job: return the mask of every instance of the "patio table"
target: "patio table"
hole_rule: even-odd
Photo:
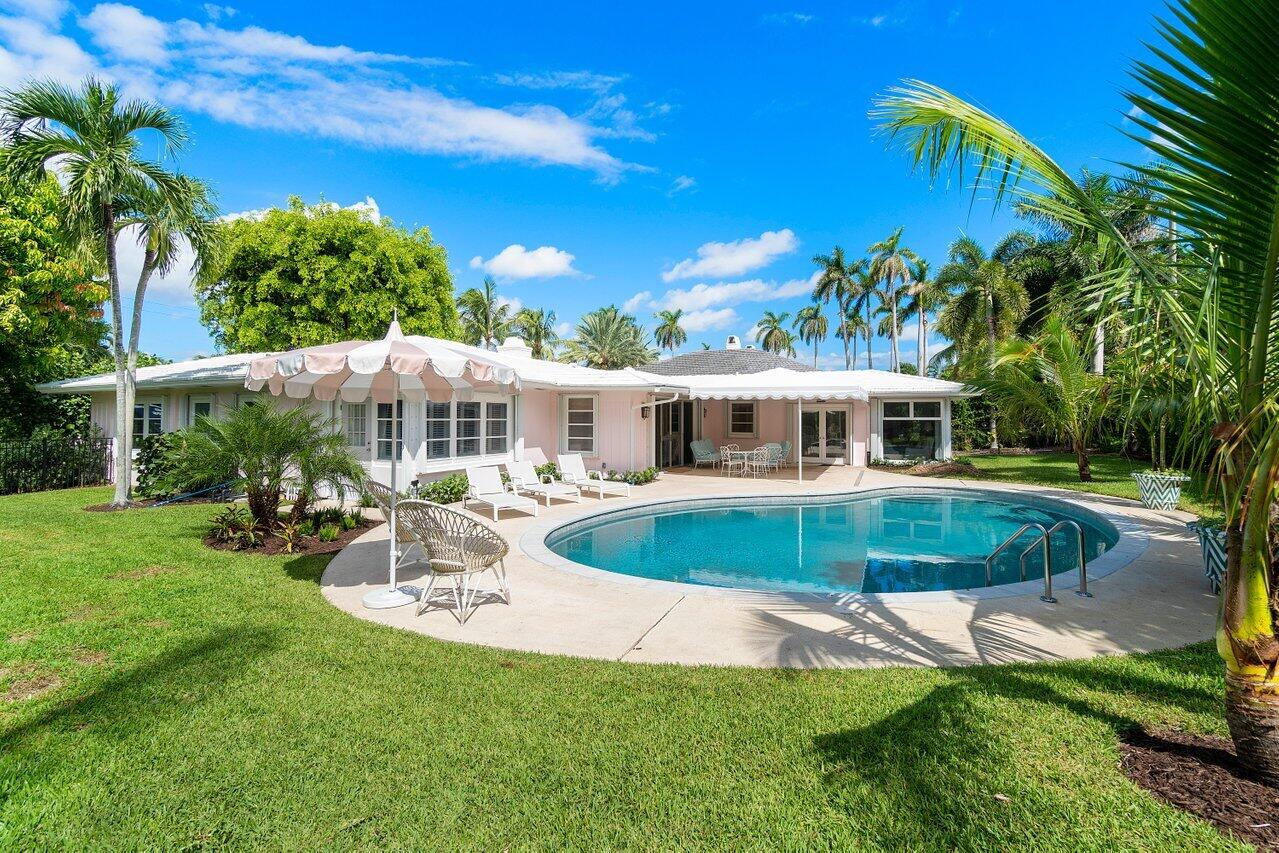
[[[755,453],[756,449],[740,449],[736,450],[728,450],[727,452],[730,458],[743,461],[744,462]],[[744,467],[740,475],[741,476],[745,476],[745,471]]]

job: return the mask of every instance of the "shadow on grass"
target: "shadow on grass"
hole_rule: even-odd
[[[1170,678],[1110,670],[1105,662],[961,668],[946,671],[949,680],[917,701],[867,726],[817,736],[813,747],[829,767],[824,780],[851,809],[871,798],[896,819],[896,841],[930,847],[941,829],[947,838],[964,846],[986,846],[1015,837],[1028,846],[1061,844],[1063,829],[1087,817],[1088,800],[1070,791],[1070,786],[1090,785],[1089,775],[1106,770],[1065,760],[1057,767],[1044,767],[1078,741],[1076,735],[1050,725],[1062,715],[1101,724],[1118,736],[1141,726],[1140,721],[1087,695],[1088,690],[1164,705],[1171,704],[1191,714],[1214,714],[1220,710],[1220,691],[1204,685],[1187,685],[1184,680],[1217,674],[1211,656],[1177,649],[1149,655]],[[1078,779],[1062,778],[1063,770]]]
[[[0,755],[17,764],[23,783],[31,783],[42,775],[53,775],[59,768],[59,755],[75,754],[76,750],[46,749],[49,738],[69,736],[73,732],[88,727],[106,731],[119,740],[137,738],[140,732],[170,717],[185,714],[198,703],[225,692],[254,661],[277,648],[276,630],[257,627],[240,626],[211,632],[199,640],[167,652],[110,677],[78,694],[57,702],[32,717],[0,731]],[[0,808],[14,794],[21,794],[22,786],[4,785],[0,787]]]
[[[287,560],[284,565],[285,573],[290,579],[309,582],[319,585],[325,569],[335,554],[324,554],[322,555],[306,555],[293,557]]]

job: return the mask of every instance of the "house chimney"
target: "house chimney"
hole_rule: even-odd
[[[527,357],[532,357],[532,349],[520,336],[508,336],[498,348],[498,352],[505,353]]]
[[[735,335],[729,335],[726,340],[725,349],[728,350],[740,350],[741,346],[740,339]]]

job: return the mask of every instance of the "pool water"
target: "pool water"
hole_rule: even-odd
[[[1093,560],[1118,542],[1118,531],[1101,517],[1064,503],[1037,498],[1032,506],[982,494],[946,494],[878,495],[780,503],[781,499],[722,499],[629,509],[572,523],[551,532],[545,543],[551,551],[571,561],[604,570],[651,579],[756,590],[832,593],[878,593],[965,589],[985,586],[985,559],[1024,523],[1038,523],[1047,528],[1066,518],[1078,522],[1085,532],[1085,560]],[[1032,530],[999,556],[993,570],[992,584],[1020,581],[1019,555],[1035,538]],[[1072,529],[1062,529],[1052,539],[1054,572],[1071,571],[1077,564],[1077,537]],[[1043,578],[1042,553],[1038,547],[1026,560],[1027,579]]]

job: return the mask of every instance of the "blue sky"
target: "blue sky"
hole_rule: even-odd
[[[209,4],[179,0],[97,4],[62,0],[0,0],[0,86],[15,86],[32,74],[76,80],[92,72],[118,80],[133,93],[165,101],[188,118],[194,139],[180,166],[212,182],[227,213],[281,205],[289,195],[350,205],[372,197],[381,213],[406,226],[427,225],[447,250],[458,289],[477,285],[487,269],[497,275],[504,298],[553,310],[565,324],[601,304],[628,304],[648,327],[658,307],[683,307],[690,313],[688,349],[747,333],[764,309],[796,311],[815,254],[839,243],[854,255],[903,224],[906,243],[939,267],[960,229],[987,244],[1006,232],[1012,220],[956,188],[932,189],[874,134],[867,112],[874,94],[908,76],[945,86],[1008,119],[1072,170],[1139,158],[1140,147],[1122,137],[1128,64],[1151,36],[1159,2],[921,2],[656,4],[441,4],[409,12],[404,4],[292,2]],[[173,359],[213,351],[182,274],[174,274],[148,298],[142,347]],[[821,349],[824,362],[843,361],[832,338]],[[913,361],[914,334],[907,329],[902,358]],[[887,346],[876,343],[877,366],[883,366]]]

